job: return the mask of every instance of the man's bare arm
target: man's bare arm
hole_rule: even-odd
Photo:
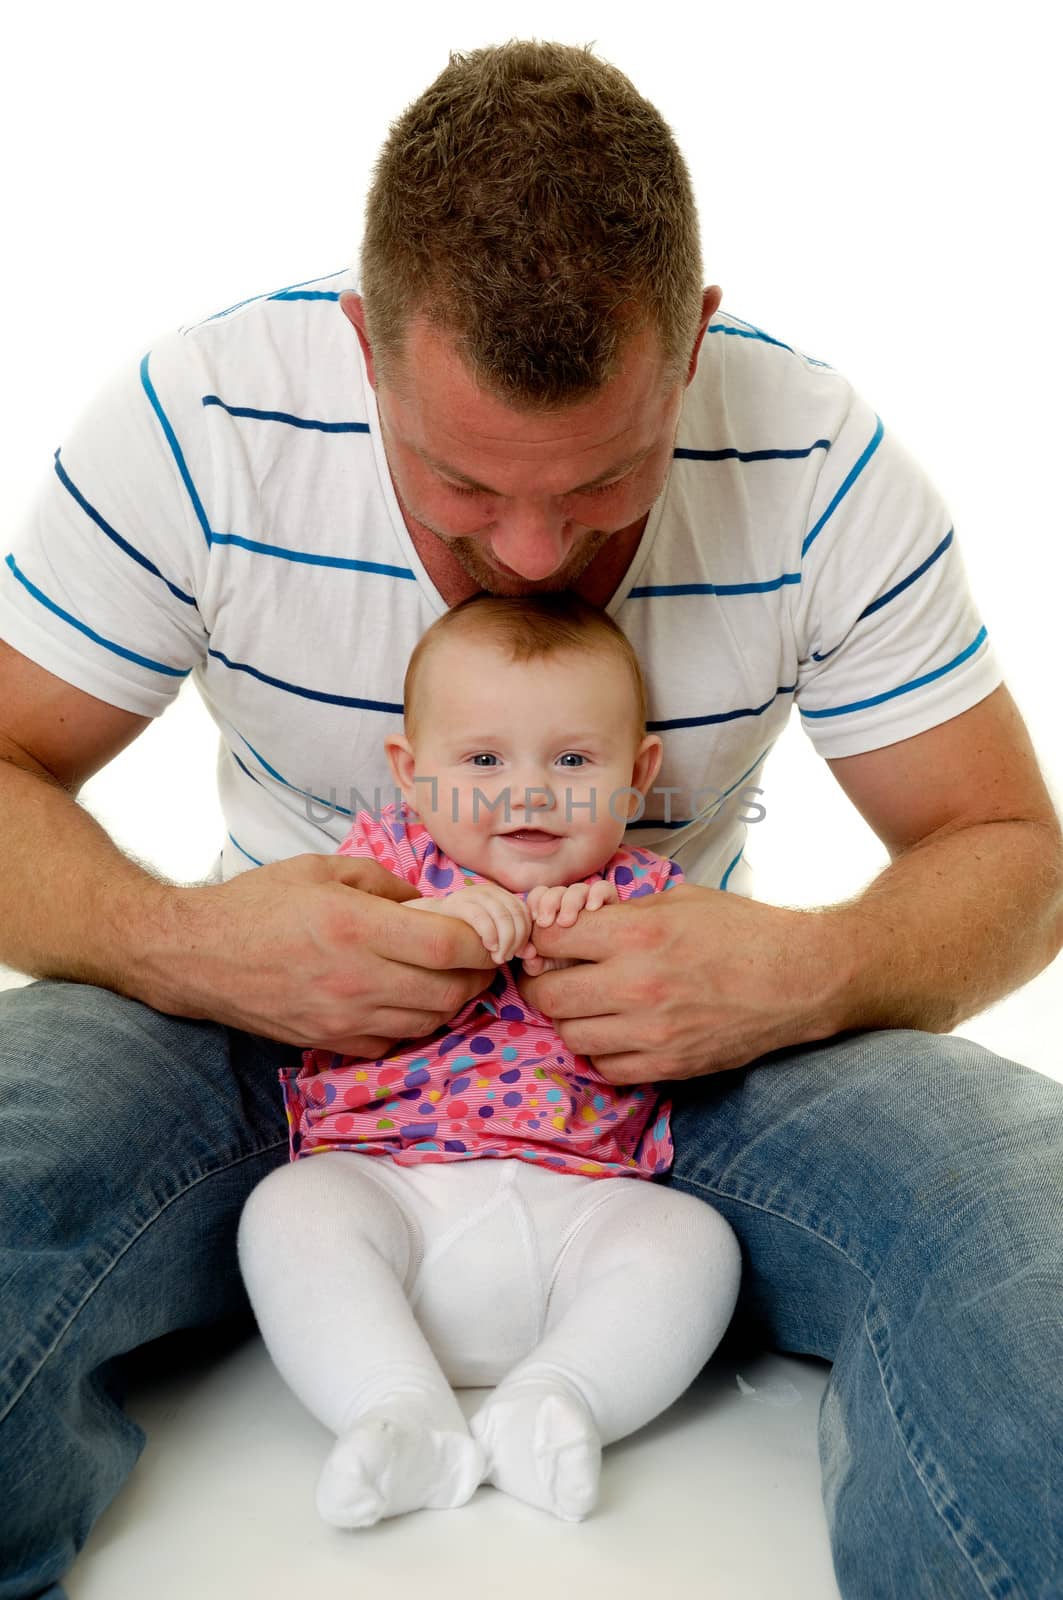
[[[207,1017],[294,1043],[313,1043],[358,1054],[377,1054],[396,1038],[424,1035],[448,1019],[491,978],[490,963],[476,934],[459,923],[409,917],[399,906],[416,891],[372,862],[334,856],[303,855],[243,874],[226,885],[175,886],[126,856],[76,800],[77,788],[141,733],[149,720],[115,708],[49,674],[4,644],[0,647],[0,959],[27,973],[97,984],[174,1014]]]
[[[122,975],[136,963],[141,918],[158,915],[162,886],[155,876],[121,853],[94,819],[75,800],[81,785],[137,737],[151,720],[116,708],[78,690],[34,664],[6,644],[0,646],[0,960],[34,976],[61,976],[120,988]]]
[[[1058,954],[1063,940],[1063,835],[1027,732],[1013,699],[1003,685],[969,711],[921,735],[866,754],[830,761],[833,775],[889,850],[893,862],[857,898],[830,913],[839,948],[846,951],[853,977],[842,1003],[840,1027],[913,1027],[931,1031],[948,1031],[1030,980]]]

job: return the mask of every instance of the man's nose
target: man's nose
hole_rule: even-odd
[[[496,559],[524,578],[533,581],[550,576],[563,563],[571,541],[569,528],[561,511],[544,502],[510,507],[491,537],[491,549]]]

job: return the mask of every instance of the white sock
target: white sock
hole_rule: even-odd
[[[513,1496],[567,1521],[581,1521],[596,1505],[601,1463],[601,1440],[589,1407],[573,1387],[551,1378],[527,1376],[498,1387],[470,1421],[470,1431],[482,1446],[486,1457],[486,1481]]]
[[[442,1415],[431,1394],[405,1389],[386,1396],[355,1417],[340,1434],[323,1468],[317,1490],[317,1508],[324,1521],[343,1528],[368,1528],[381,1519],[423,1508],[453,1508],[466,1503],[484,1477],[484,1451],[463,1426],[456,1428],[451,1415]]]

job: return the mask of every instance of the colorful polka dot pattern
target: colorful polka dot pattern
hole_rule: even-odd
[[[526,1006],[513,980],[520,963],[498,969],[491,985],[434,1036],[398,1045],[386,1058],[370,1061],[316,1049],[303,1051],[302,1066],[280,1071],[293,1159],[335,1148],[385,1156],[403,1165],[492,1157],[515,1157],[560,1170],[590,1176],[655,1176],[671,1166],[670,1104],[650,1086],[622,1087],[605,1083],[588,1060],[569,1051],[546,1018]],[[378,821],[360,812],[339,853],[371,857],[418,888],[422,896],[444,895],[482,877],[448,860],[406,808],[386,807]],[[620,849],[599,875],[615,882],[621,901],[662,891],[683,878],[679,865],[649,851]]]

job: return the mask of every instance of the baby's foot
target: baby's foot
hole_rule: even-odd
[[[351,1428],[339,1437],[320,1476],[316,1502],[321,1517],[331,1525],[347,1528],[367,1528],[383,1518],[422,1508],[453,1508],[466,1503],[482,1480],[485,1464],[481,1446],[467,1433],[435,1428],[410,1416],[397,1417],[384,1406],[363,1415]]]
[[[470,1429],[487,1456],[486,1480],[511,1495],[568,1521],[579,1521],[592,1510],[597,1500],[601,1458],[601,1441],[591,1413],[582,1400],[568,1390],[538,1379],[500,1386],[470,1421]]]

